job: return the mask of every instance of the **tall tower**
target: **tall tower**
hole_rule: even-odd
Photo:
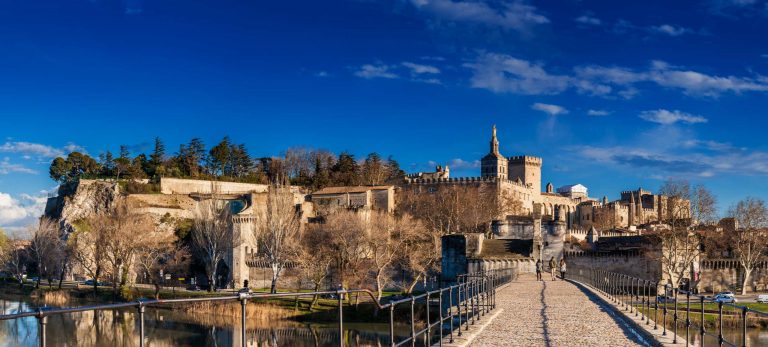
[[[490,152],[481,159],[481,177],[497,177],[503,179],[507,179],[508,175],[508,161],[504,156],[500,154],[499,147],[499,143],[496,134],[495,124],[492,129],[492,137],[490,143]]]
[[[508,175],[509,179],[515,180],[519,177],[525,185],[530,187],[534,194],[538,194],[542,193],[541,176],[542,158],[531,156],[514,156],[509,158],[508,159],[509,166]]]

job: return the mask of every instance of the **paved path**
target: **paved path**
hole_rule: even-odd
[[[474,347],[491,346],[544,346],[548,347],[571,346],[642,346],[630,330],[622,327],[612,312],[608,312],[604,305],[591,294],[587,294],[574,284],[562,280],[541,282],[526,276],[497,292],[497,306],[504,309],[470,345]]]

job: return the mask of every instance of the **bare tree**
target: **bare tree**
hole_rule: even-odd
[[[692,221],[697,224],[711,224],[716,220],[717,214],[717,209],[716,207],[717,203],[716,198],[707,188],[702,185],[698,185],[693,188],[690,196],[691,216]]]
[[[186,249],[177,247],[174,243],[174,235],[166,234],[143,239],[138,243],[136,251],[137,264],[139,268],[155,288],[155,295],[158,299],[162,281],[161,270],[167,270],[164,265],[168,263],[175,257],[177,253],[186,251]]]
[[[322,284],[329,275],[334,259],[333,252],[328,241],[333,237],[328,233],[328,229],[324,228],[322,224],[317,224],[310,227],[301,237],[299,252],[297,258],[297,262],[302,277],[306,280],[312,283],[315,292],[319,291]],[[308,310],[312,310],[319,298],[315,294]]]
[[[402,251],[402,246],[405,240],[406,229],[409,232],[415,222],[408,216],[404,217],[400,217],[381,212],[371,212],[367,219],[365,235],[365,240],[366,246],[371,262],[371,271],[374,281],[377,294],[377,300],[381,299],[384,288],[391,277],[389,273],[396,258],[398,253]]]
[[[737,220],[738,226],[729,236],[729,244],[733,251],[734,255],[739,262],[744,272],[741,294],[746,294],[747,285],[753,271],[758,264],[766,259],[766,253],[768,249],[768,210],[764,201],[760,199],[750,197],[740,201],[729,209],[729,215]]]
[[[58,224],[57,222],[43,216],[36,225],[27,228],[30,238],[30,248],[31,254],[34,258],[38,269],[38,278],[36,282],[36,287],[40,287],[40,281],[45,277],[50,284],[54,276],[58,274],[58,270],[62,265],[64,253],[64,243],[60,238]]]
[[[298,251],[298,243],[300,224],[300,216],[293,199],[293,195],[289,186],[274,185],[269,188],[266,205],[263,209],[257,211],[253,230],[255,239],[259,240],[260,252],[272,270],[271,289],[272,294],[276,292],[278,279],[288,263],[296,258]]]
[[[133,212],[124,201],[118,201],[112,210],[102,216],[99,227],[105,236],[104,248],[99,251],[105,252],[105,258],[111,271],[113,289],[117,294],[119,289],[126,288],[130,280],[129,273],[133,270],[133,266],[141,246],[152,242],[161,235],[155,232],[155,224],[149,215]]]
[[[237,243],[234,237],[230,209],[228,205],[223,201],[217,198],[215,194],[212,194],[211,199],[200,202],[194,212],[194,225],[192,231],[192,242],[195,252],[203,263],[210,287],[208,291],[213,291],[216,285],[215,277],[217,268],[224,257]]]
[[[696,211],[692,210],[692,197],[694,191],[707,191],[702,187],[692,190],[689,183],[683,180],[669,180],[663,184],[660,190],[660,194],[666,197],[666,207],[663,211],[664,215],[659,217],[668,223],[670,228],[659,230],[656,234],[660,242],[660,250],[649,254],[660,259],[662,270],[673,285],[678,286],[683,278],[692,271],[694,262],[701,256],[701,238],[690,229],[693,213],[698,213],[703,216],[707,210],[714,209],[714,199],[709,199],[707,203],[704,199],[700,200]]]
[[[429,273],[438,270],[438,267],[441,255],[441,234],[436,230],[424,227],[418,220],[414,219],[408,215],[404,215],[402,218],[411,220],[411,222],[405,223],[402,229],[404,242],[398,255],[397,263],[400,268],[410,274],[410,281],[402,284],[402,289],[407,293],[411,293],[419,282],[427,277]]]
[[[68,243],[69,252],[83,271],[93,279],[93,284],[94,296],[98,291],[98,283],[108,266],[105,251],[108,237],[105,225],[107,218],[103,213],[91,215],[88,219],[83,221],[76,231],[69,236]]]
[[[327,241],[334,257],[334,266],[339,276],[339,284],[347,288],[354,286],[358,286],[364,282],[366,278],[368,268],[365,263],[368,258],[365,231],[365,227],[360,215],[350,211],[340,211],[327,217],[325,223],[321,226],[329,237]]]

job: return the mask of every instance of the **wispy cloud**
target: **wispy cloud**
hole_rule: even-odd
[[[605,110],[601,110],[591,109],[587,111],[587,115],[592,116],[606,116],[610,114],[611,112]]]
[[[682,27],[672,25],[668,24],[664,24],[648,28],[653,32],[664,34],[675,37],[680,36],[684,34],[694,33],[694,31],[690,29]]]
[[[551,94],[557,94],[563,92],[569,87],[571,80],[569,76],[551,74],[546,71],[543,65],[501,54],[486,53],[480,56],[474,62],[463,65],[472,70],[473,74],[470,81],[472,87],[486,89],[498,93],[508,93],[532,95]]]
[[[392,67],[387,65],[379,64],[375,65],[371,64],[367,64],[360,66],[355,72],[354,70],[354,75],[362,78],[369,79],[380,78],[391,79],[400,78],[397,74],[391,71]]]
[[[474,23],[511,30],[525,31],[536,25],[544,24],[550,22],[545,16],[539,13],[537,8],[522,1],[507,1],[497,2],[492,5],[488,2],[482,1],[426,0],[411,0],[410,2],[419,10],[429,14],[440,20],[455,22],[461,22]]]
[[[416,74],[439,74],[440,70],[436,67],[430,65],[420,64],[409,62],[403,62],[402,65],[410,69],[411,73]]]
[[[679,90],[687,95],[709,97],[717,97],[725,93],[768,92],[768,78],[761,76],[749,77],[712,75],[672,65],[662,61],[652,61],[648,68],[641,70],[618,66],[587,65],[574,67],[572,74],[558,74],[548,71],[542,63],[537,63],[503,54],[482,53],[472,62],[463,65],[473,72],[469,82],[472,87],[485,89],[498,93],[508,93],[530,95],[551,95],[561,93],[569,89],[573,89],[580,93],[595,96],[618,96],[626,98],[635,97],[642,85],[649,83],[674,90]]]
[[[570,113],[567,109],[561,106],[552,104],[539,103],[535,103],[530,107],[534,110],[540,111],[553,116],[558,115]]]
[[[602,25],[602,21],[599,19],[593,16],[588,14],[585,14],[574,19],[577,23],[589,25],[598,26]]]
[[[648,170],[657,174],[663,173],[704,177],[711,177],[719,174],[756,175],[768,175],[768,153],[757,151],[738,150],[701,152],[678,152],[667,150],[660,150],[647,147],[629,147],[623,146],[607,147],[579,146],[568,149],[581,157],[605,164],[632,168],[642,170]]]
[[[641,112],[639,117],[647,121],[664,125],[668,125],[678,123],[692,124],[699,123],[706,123],[707,119],[701,116],[683,112],[676,110],[656,109],[658,110],[652,110]]]
[[[460,170],[469,169],[476,169],[480,167],[480,160],[475,160],[469,161],[459,158],[454,158],[447,163],[448,167],[453,170],[454,169]],[[441,164],[436,161],[429,161],[428,164],[431,168]]]
[[[37,174],[37,171],[29,168],[21,164],[15,164],[10,162],[10,158],[6,157],[0,161],[0,174],[18,173]]]

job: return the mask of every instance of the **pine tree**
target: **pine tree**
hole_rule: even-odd
[[[146,173],[151,176],[162,176],[165,172],[165,146],[161,140],[159,136],[155,138],[155,143],[153,152],[150,156],[150,171]]]

